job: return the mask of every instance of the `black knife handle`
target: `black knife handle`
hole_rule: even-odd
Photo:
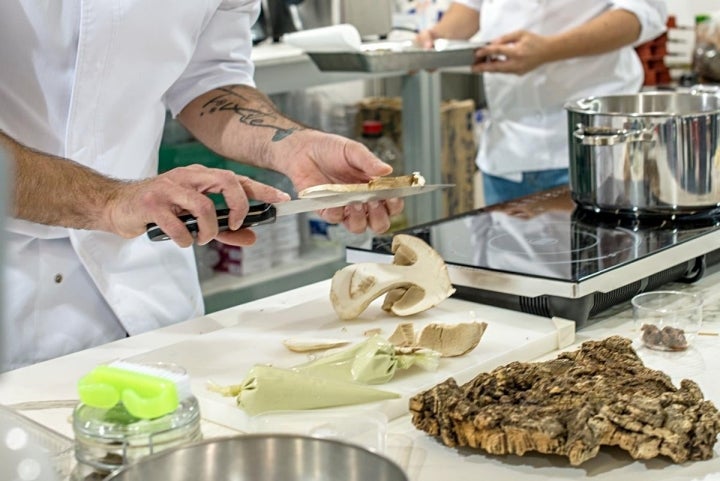
[[[241,229],[274,222],[276,218],[276,209],[272,204],[266,203],[259,203],[251,206],[242,224]],[[146,226],[146,231],[147,235],[151,241],[161,241],[168,240],[171,238],[160,229],[155,223],[151,223]],[[229,208],[216,209],[219,231],[224,231],[228,230]],[[190,214],[178,216],[194,237],[198,231],[197,219]]]

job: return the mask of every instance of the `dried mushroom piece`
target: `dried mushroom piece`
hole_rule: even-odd
[[[333,308],[341,319],[347,320],[356,318],[376,299],[387,292],[400,288],[405,290],[396,297],[393,297],[392,304],[388,306],[388,310],[397,316],[407,316],[432,308],[455,292],[450,281],[448,272],[442,257],[422,240],[414,236],[399,234],[393,237],[392,250],[401,262],[410,264],[398,264],[362,263],[350,265],[336,272],[332,279],[330,297]]]
[[[481,449],[493,454],[523,454],[530,451],[567,456],[571,465],[579,465],[596,456],[601,446],[618,446],[637,460],[665,456],[677,463],[711,458],[720,426],[720,414],[712,402],[705,400],[696,382],[684,379],[678,389],[665,373],[645,367],[627,339],[615,335],[602,341],[584,342],[579,350],[562,354],[554,360],[537,363],[515,362],[480,375],[460,387],[452,378],[410,399],[413,425],[440,439],[448,446],[468,446]]]
[[[398,351],[417,349],[427,349],[437,352],[443,357],[453,357],[463,355],[477,347],[487,327],[487,322],[470,322],[468,323],[448,324],[432,323],[427,325],[416,335],[412,323],[399,323],[394,332],[388,339],[395,346]]]
[[[398,324],[395,330],[388,339],[388,341],[397,347],[411,347],[415,345],[415,333],[413,323],[408,322]]]
[[[427,325],[419,334],[416,343],[418,346],[439,352],[444,357],[454,357],[463,355],[477,347],[487,326],[486,322],[471,322],[469,323],[460,323],[452,325],[435,323]]]
[[[642,340],[645,345],[651,348],[666,350],[679,351],[684,350],[688,348],[688,343],[683,329],[675,328],[670,326],[666,326],[661,329],[655,325],[651,324],[644,324],[641,328],[642,334]]]

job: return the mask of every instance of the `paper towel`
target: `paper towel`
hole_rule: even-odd
[[[282,39],[285,44],[297,47],[307,52],[349,52],[361,50],[361,38],[359,32],[353,25],[347,24],[336,25],[306,30],[285,34]]]

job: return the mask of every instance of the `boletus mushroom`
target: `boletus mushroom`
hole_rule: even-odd
[[[433,307],[454,293],[445,262],[438,253],[418,237],[398,233],[393,239],[391,248],[394,255],[393,264],[369,263],[361,263],[350,265],[337,271],[332,279],[330,297],[333,308],[341,319],[348,320],[356,318],[376,299],[386,293],[391,293],[382,308],[398,316],[406,316],[418,313]]]

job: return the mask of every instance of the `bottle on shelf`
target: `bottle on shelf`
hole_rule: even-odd
[[[394,175],[402,175],[404,172],[404,167],[403,156],[400,150],[393,140],[389,136],[385,135],[382,122],[377,120],[365,120],[362,124],[362,131],[359,141],[365,145],[379,158],[392,166]]]
[[[393,175],[404,175],[404,161],[402,152],[392,138],[384,133],[384,127],[382,122],[378,120],[365,120],[362,124],[361,137],[357,140],[365,145],[379,158],[393,167]],[[391,218],[391,231],[401,229],[407,226],[407,215],[403,212],[396,215]]]

